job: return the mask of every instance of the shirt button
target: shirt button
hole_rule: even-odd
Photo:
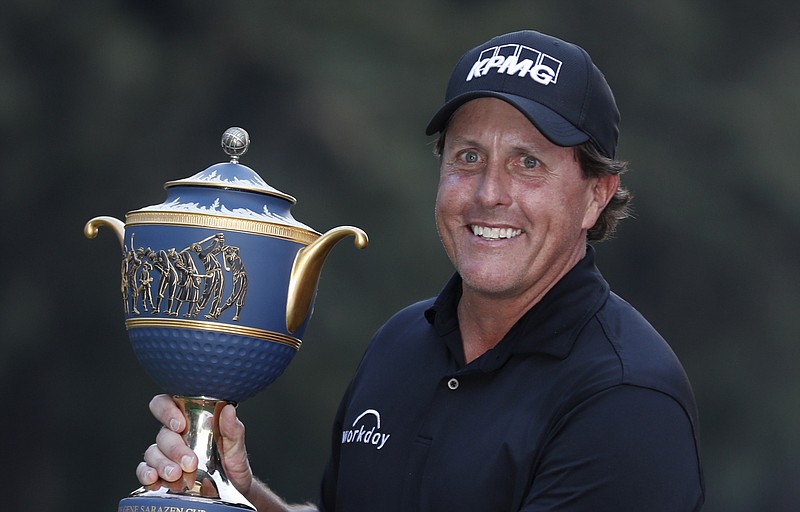
[[[456,390],[459,386],[459,381],[455,378],[451,378],[447,383],[448,388],[451,390]]]

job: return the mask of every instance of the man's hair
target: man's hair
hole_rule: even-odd
[[[595,224],[587,231],[587,241],[603,241],[611,238],[616,229],[618,222],[623,219],[631,216],[630,204],[633,198],[632,193],[627,188],[620,184],[617,190],[598,218]],[[606,157],[600,153],[590,140],[574,147],[575,155],[585,178],[601,177],[611,175],[623,175],[628,169],[627,162]],[[443,151],[446,129],[440,133],[434,145],[434,154],[441,159]]]
[[[631,216],[630,204],[633,198],[632,194],[627,188],[620,184],[614,195],[601,213],[593,227],[588,230],[587,241],[603,241],[609,239],[615,231],[619,221]],[[585,178],[589,178],[624,174],[628,169],[627,162],[610,158],[602,155],[590,140],[575,147],[576,156]]]

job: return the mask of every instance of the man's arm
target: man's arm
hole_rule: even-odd
[[[655,390],[632,386],[618,386],[593,396],[579,405],[564,418],[556,428],[538,468],[523,510],[584,512],[600,512],[605,511],[692,512],[700,510],[704,498],[703,483],[693,426],[683,407],[670,396]]]

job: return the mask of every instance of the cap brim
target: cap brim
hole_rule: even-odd
[[[528,118],[545,137],[558,146],[567,147],[578,145],[590,139],[589,135],[575,128],[571,123],[548,107],[526,98],[511,94],[492,91],[471,91],[451,99],[441,107],[431,120],[426,129],[426,134],[431,135],[443,131],[452,115],[464,104],[471,100],[482,97],[495,97],[503,100],[515,107]]]

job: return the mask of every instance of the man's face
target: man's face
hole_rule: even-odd
[[[547,140],[525,116],[508,103],[495,98],[481,98],[465,103],[453,116],[447,130],[441,158],[440,179],[436,204],[436,222],[445,250],[463,279],[465,289],[498,298],[537,296],[545,291],[585,254],[585,235],[607,202],[607,179],[584,179],[573,148],[559,147]],[[611,177],[614,190],[617,182]]]

